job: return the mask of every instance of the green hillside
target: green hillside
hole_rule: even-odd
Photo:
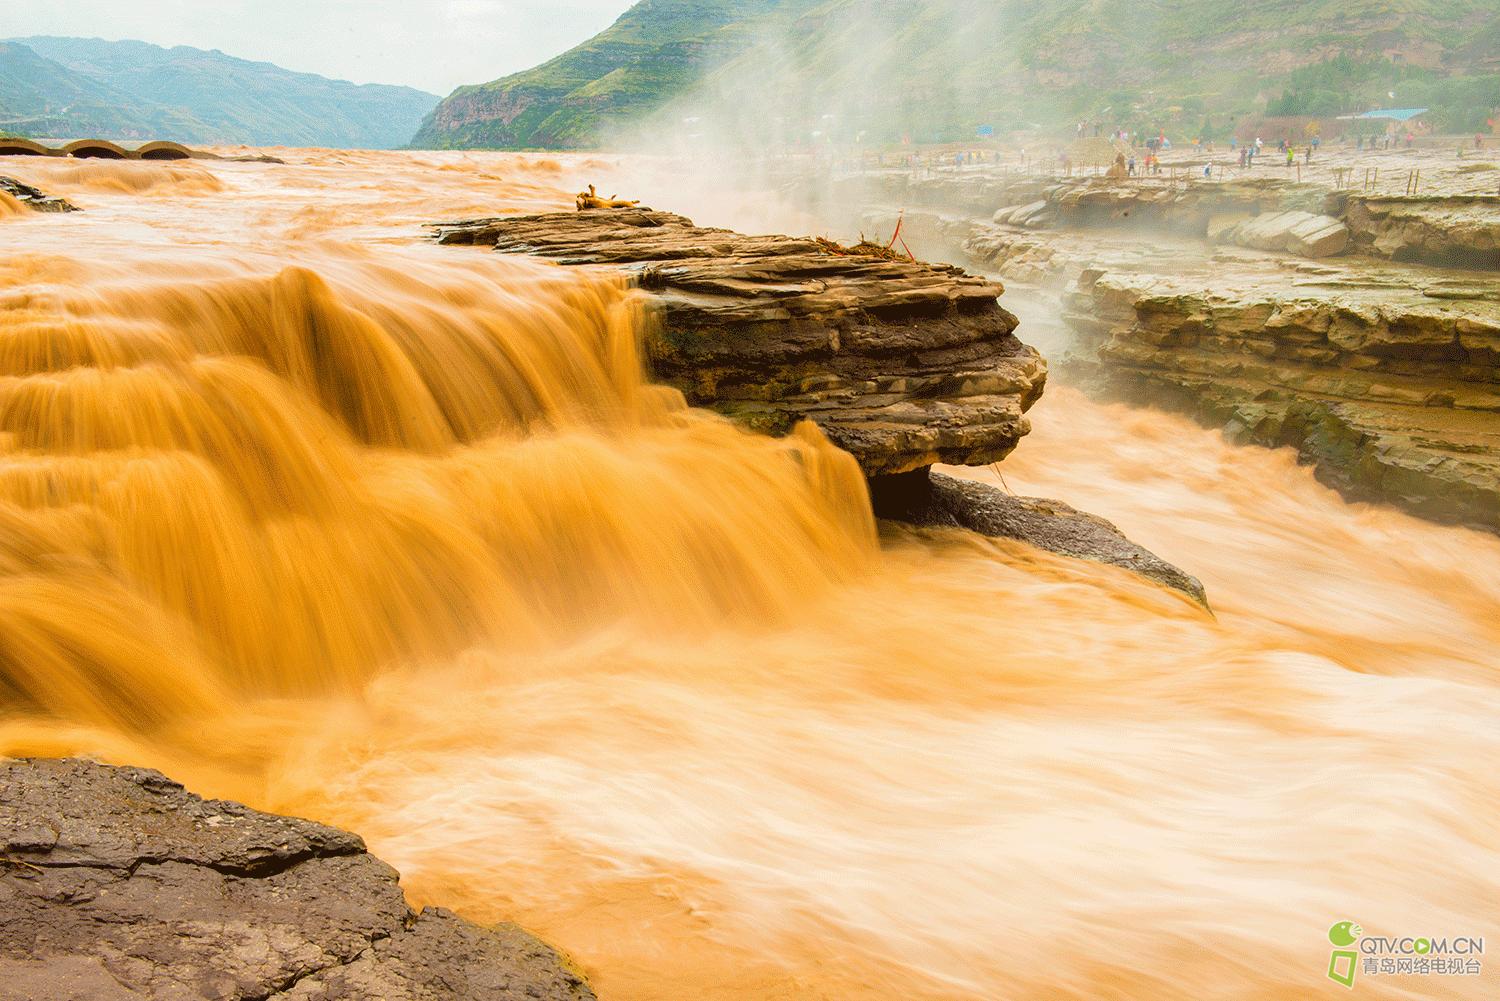
[[[482,86],[461,88],[439,106],[416,138],[417,145],[568,148],[614,142],[633,135],[698,133],[714,143],[802,143],[836,139],[944,141],[969,138],[982,123],[999,129],[1056,128],[1086,119],[1134,129],[1175,128],[1208,135],[1227,131],[1232,122],[1269,113],[1329,115],[1391,104],[1429,106],[1439,129],[1474,131],[1500,106],[1500,5],[1493,0],[1111,0],[820,0],[740,0],[646,0],[600,36],[538,68]]]
[[[711,68],[745,51],[756,39],[756,29],[780,8],[800,10],[812,7],[815,0],[643,0],[624,14],[613,26],[581,45],[533,69],[488,83],[458,88],[429,115],[411,145],[424,148],[581,148],[599,145],[605,130],[649,114],[688,89]]]
[[[124,139],[157,138],[186,142],[388,148],[404,145],[438,97],[405,87],[353,84],[189,47],[164,48],[142,42],[37,36],[0,43],[0,128],[40,136],[99,136]]]

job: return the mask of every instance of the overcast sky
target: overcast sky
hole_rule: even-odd
[[[444,96],[459,84],[483,82],[540,63],[600,31],[632,5],[634,0],[0,0],[0,38],[44,34],[143,40],[164,46],[183,45],[222,50],[233,56],[273,62],[284,67],[353,81],[404,84]]]

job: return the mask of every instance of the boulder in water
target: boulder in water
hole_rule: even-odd
[[[872,502],[877,516],[925,527],[952,527],[966,529],[989,537],[1015,539],[1061,555],[1119,566],[1182,593],[1207,608],[1205,589],[1199,580],[1131,541],[1111,522],[1053,500],[1016,496],[991,485],[920,469],[900,476],[877,478],[871,481]]]

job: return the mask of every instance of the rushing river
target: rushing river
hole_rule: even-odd
[[[289,165],[0,161],[0,170],[85,207],[70,217],[0,213],[0,751],[81,754],[161,768],[198,791],[351,827],[400,870],[414,903],[443,903],[478,921],[514,920],[570,952],[606,1000],[1292,999],[1327,994],[1328,926],[1352,918],[1372,934],[1500,935],[1500,539],[1339,500],[1287,453],[1236,447],[1176,416],[1098,404],[1056,385],[1033,414],[1036,431],[1002,467],[1007,486],[1101,514],[1205,582],[1217,616],[1119,570],[965,536],[876,526],[856,466],[810,430],[779,442],[746,435],[641,380],[641,303],[617,278],[421,242],[421,221],[559,207],[593,174],[628,175],[629,165],[512,156],[288,152]],[[1372,998],[1494,998],[1494,970],[1479,978],[1364,978],[1358,993]]]

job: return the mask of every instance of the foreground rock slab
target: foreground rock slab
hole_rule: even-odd
[[[113,1001],[127,999],[265,1001],[593,1001],[594,994],[552,949],[515,927],[483,928],[437,908],[414,913],[407,907],[394,869],[368,854],[358,836],[311,822],[265,814],[234,803],[203,800],[156,772],[76,760],[0,760],[0,997],[5,1001]]]
[[[872,500],[877,516],[925,527],[956,527],[990,537],[1015,539],[1054,553],[1118,566],[1180,592],[1207,608],[1208,603],[1202,582],[1130,540],[1110,522],[1053,500],[1015,496],[988,484],[924,470],[898,476],[878,478],[871,483]]]
[[[950,266],[843,253],[819,241],[778,236],[751,236],[695,226],[683,216],[641,209],[618,209],[467,221],[438,227],[439,243],[491,245],[499,251],[543,256],[567,265],[607,265],[628,271],[658,302],[660,323],[647,342],[653,377],[681,389],[691,403],[717,410],[756,430],[781,435],[802,419],[815,421],[835,444],[855,455],[867,475],[897,474],[939,463],[970,465],[998,461],[1031,429],[1024,415],[1044,391],[1046,367],[1039,354],[1016,338],[1017,319],[997,303],[1003,287]]]

